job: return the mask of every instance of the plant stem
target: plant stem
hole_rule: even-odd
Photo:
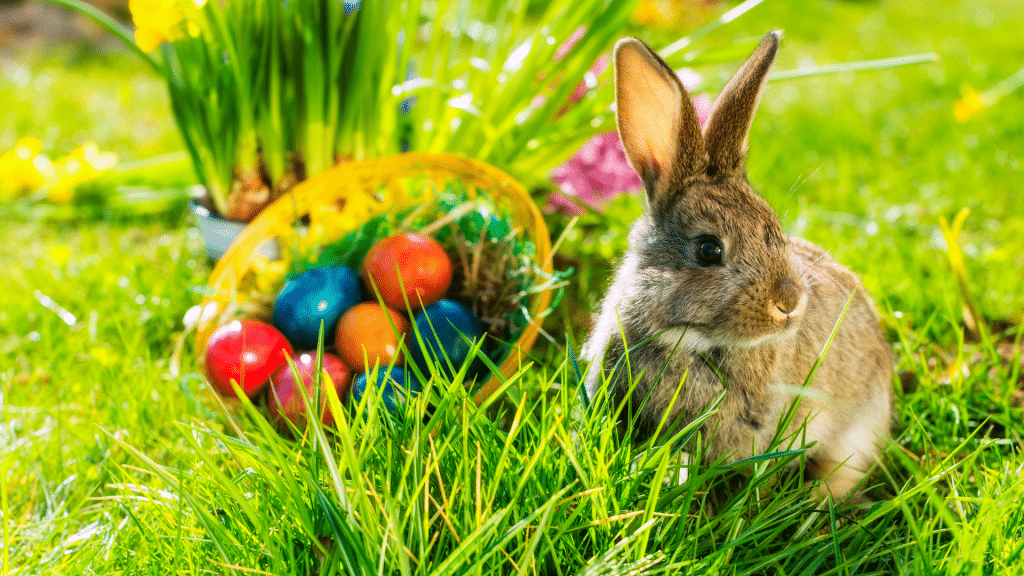
[[[768,81],[785,80],[824,75],[870,70],[878,70],[937,61],[938,57],[934,52],[889,58],[841,63],[817,66],[811,66],[773,72],[768,75]]]
[[[947,244],[947,252],[952,270],[957,280],[966,307],[974,326],[968,326],[969,330],[977,336],[982,336],[987,333],[986,326],[977,303],[971,293],[965,263],[959,245],[959,239],[965,221],[970,212],[969,207],[964,207],[956,214],[951,225],[943,216],[938,220]]]
[[[138,55],[141,59],[152,67],[158,74],[163,75],[163,70],[159,62],[148,53],[144,51],[136,44],[132,35],[128,30],[105,13],[93,6],[80,0],[47,0],[54,4],[64,7],[79,13],[89,18],[99,26],[119,39],[127,47]]]

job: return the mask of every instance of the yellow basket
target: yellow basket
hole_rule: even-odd
[[[432,182],[460,181],[472,197],[478,188],[511,212],[515,234],[535,245],[535,266],[550,277],[552,271],[550,239],[544,219],[527,192],[506,173],[486,163],[450,154],[434,153],[411,153],[339,165],[301,183],[263,210],[241,233],[217,264],[211,274],[197,327],[197,349],[204,352],[207,339],[217,327],[236,317],[245,316],[245,306],[239,306],[247,286],[253,286],[260,271],[267,269],[267,252],[280,251],[287,262],[289,247],[339,239],[377,216],[409,210],[434,198]],[[551,301],[550,288],[533,294],[528,305],[529,321],[499,368],[506,379],[517,371],[537,336],[542,318]],[[473,397],[479,405],[501,385],[502,379],[495,374]],[[410,190],[407,180],[423,178],[429,184],[418,190]]]

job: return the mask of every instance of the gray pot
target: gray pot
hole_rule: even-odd
[[[224,219],[214,214],[195,199],[189,201],[189,209],[195,215],[198,227],[203,237],[208,257],[214,260],[219,260],[245,228],[247,223]],[[271,260],[278,260],[281,256],[280,245],[276,239],[270,239],[256,251]]]

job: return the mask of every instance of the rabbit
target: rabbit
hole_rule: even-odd
[[[725,391],[721,406],[701,425],[705,461],[736,461],[766,451],[787,408],[801,398],[787,433],[794,433],[806,421],[806,433],[793,441],[811,444],[806,453],[807,470],[837,499],[848,496],[876,461],[889,436],[894,357],[881,329],[878,311],[857,277],[813,243],[783,234],[777,214],[746,180],[744,165],[748,133],[782,34],[769,32],[716,99],[703,130],[690,97],[673,70],[641,40],[622,38],[613,49],[617,129],[629,161],[644,183],[644,213],[631,227],[628,247],[580,354],[590,365],[583,385],[592,401],[602,388],[613,408],[624,404],[620,424],[636,443],[651,439],[664,420],[659,437],[668,437],[700,416]],[[820,365],[806,389],[802,387],[835,328],[835,333]]]

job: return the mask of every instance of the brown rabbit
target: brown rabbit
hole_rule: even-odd
[[[775,434],[779,419],[796,398],[801,398],[789,433],[807,421],[806,434],[795,441],[815,444],[806,452],[810,469],[836,498],[848,495],[875,461],[889,434],[893,355],[880,329],[877,311],[858,278],[814,244],[784,235],[777,215],[747,182],[744,171],[747,137],[761,92],[779,45],[780,33],[768,34],[720,94],[702,131],[691,99],[672,69],[644,43],[632,38],[620,40],[614,52],[617,127],[629,161],[644,182],[646,211],[632,226],[629,247],[602,304],[593,332],[581,355],[592,363],[586,379],[586,390],[591,399],[603,387],[614,407],[626,402],[622,423],[637,441],[649,438],[664,420],[663,436],[691,423],[725,391],[724,400],[715,414],[702,425],[706,461],[723,457],[733,461],[765,451]],[[802,387],[835,327],[835,336],[807,388]]]

